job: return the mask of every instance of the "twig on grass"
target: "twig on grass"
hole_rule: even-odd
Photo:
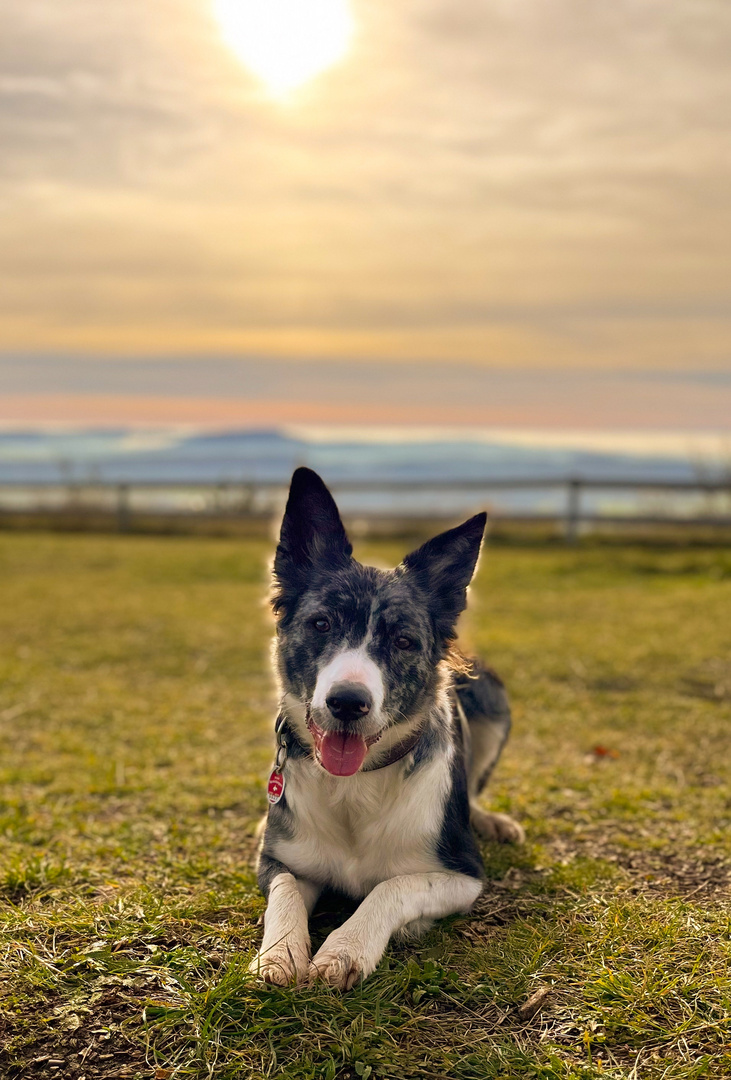
[[[552,991],[552,987],[546,986],[538,988],[517,1010],[519,1018],[525,1022],[531,1019],[541,1011]]]

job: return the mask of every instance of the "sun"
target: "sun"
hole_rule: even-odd
[[[276,96],[284,96],[338,61],[346,54],[353,32],[353,23],[349,0],[213,0],[215,13],[226,41],[246,67],[259,77]]]

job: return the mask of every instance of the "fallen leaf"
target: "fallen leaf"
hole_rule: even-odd
[[[593,747],[592,752],[596,758],[604,758],[617,759],[621,755],[617,751],[602,745],[597,745]]]

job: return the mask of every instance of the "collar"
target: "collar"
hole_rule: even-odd
[[[408,754],[415,748],[422,736],[424,724],[421,724],[415,731],[395,745],[391,749],[384,760],[376,765],[366,766],[360,771],[365,772],[375,771],[379,769],[384,768],[400,760]]]

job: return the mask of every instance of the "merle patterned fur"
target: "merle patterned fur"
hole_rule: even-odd
[[[451,658],[457,618],[466,605],[466,589],[474,571],[486,521],[484,513],[436,537],[411,554],[395,570],[382,570],[357,563],[333,499],[316,473],[302,467],[294,475],[275,559],[272,605],[277,618],[275,660],[284,695],[306,702],[311,700],[319,669],[345,644],[356,649],[372,631],[368,649],[384,675],[386,694],[384,707],[392,727],[428,710],[445,678],[444,663]],[[497,750],[481,763],[475,791],[481,791],[507,739],[510,727],[510,711],[503,685],[493,670],[472,659],[455,685],[469,724],[488,726],[495,731]],[[469,746],[463,746],[463,752],[454,759],[452,790],[446,806],[439,844],[440,855],[446,867],[479,877],[482,862],[470,829],[467,775],[470,771]],[[451,739],[463,742],[459,720],[453,712],[447,724],[435,709],[407,766],[407,780]],[[268,852],[274,838],[291,832],[286,792],[281,802],[271,809],[259,867],[260,886],[266,894],[270,878],[282,867]],[[312,753],[294,725],[288,722],[283,731],[292,760]],[[396,633],[407,635],[416,643],[406,651],[393,646]],[[317,633],[312,621],[324,614],[332,627],[327,634]]]

